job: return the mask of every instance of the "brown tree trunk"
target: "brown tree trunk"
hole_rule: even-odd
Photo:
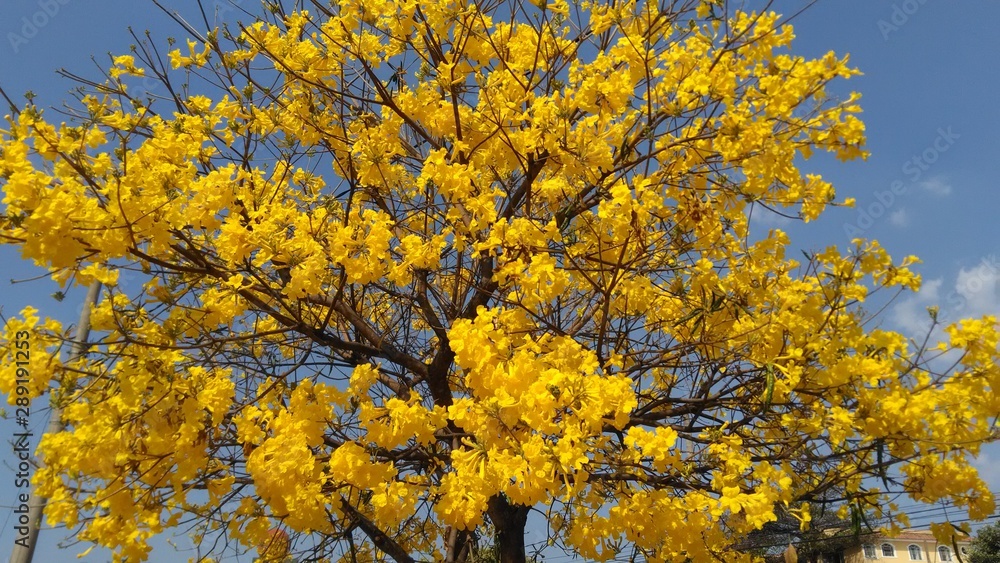
[[[468,557],[471,551],[472,537],[470,533],[465,531],[460,531],[454,527],[449,527],[446,536],[447,540],[446,545],[445,563],[462,563],[468,560]]]
[[[495,539],[499,554],[500,563],[527,563],[524,540],[524,535],[527,517],[530,507],[510,504],[505,497],[497,495],[490,499],[488,513],[496,531]]]

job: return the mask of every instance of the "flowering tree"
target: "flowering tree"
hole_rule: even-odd
[[[148,42],[114,59],[103,82],[89,82],[71,124],[50,123],[34,105],[11,110],[1,143],[2,237],[64,284],[105,283],[89,355],[76,363],[58,361],[62,328],[29,309],[7,325],[6,348],[13,359],[17,331],[31,331],[31,365],[22,373],[7,361],[0,384],[12,399],[16,379],[37,396],[50,389],[68,429],[43,438],[36,484],[49,503],[48,518],[134,562],[146,558],[150,536],[192,522],[210,556],[229,541],[269,554],[311,560],[471,561],[488,534],[501,562],[526,561],[525,524],[543,527],[549,544],[597,561],[637,553],[652,561],[738,561],[727,548],[786,509],[808,524],[810,501],[831,498],[865,512],[900,491],[925,502],[946,498],[982,518],[995,504],[967,457],[995,435],[992,419],[1000,410],[996,319],[964,320],[946,329],[950,341],[931,349],[872,326],[860,305],[877,288],[917,289],[920,279],[871,241],[791,259],[783,231],[751,238],[748,215],[783,210],[809,222],[837,200],[829,183],[799,170],[815,150],[849,159],[865,156],[857,96],[837,101],[826,94],[827,83],[856,74],[841,57],[807,60],[791,53],[792,29],[774,12],[729,11],[720,0],[645,2],[338,0],[287,13],[276,3],[253,25],[202,33],[165,58]],[[130,93],[136,77],[154,78],[163,86],[143,99]],[[929,361],[945,351],[956,363],[945,371]],[[125,272],[142,284],[118,283]]]

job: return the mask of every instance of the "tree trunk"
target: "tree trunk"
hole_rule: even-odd
[[[496,531],[496,543],[498,550],[500,563],[527,563],[524,540],[524,535],[527,517],[530,507],[510,504],[505,497],[497,495],[490,499],[488,513]]]
[[[449,527],[446,536],[447,540],[446,545],[445,563],[461,563],[466,561],[471,550],[472,538],[471,534],[466,531],[460,531],[454,527]]]

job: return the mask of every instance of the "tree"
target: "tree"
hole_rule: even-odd
[[[996,434],[989,421],[1000,409],[996,318],[968,319],[946,328],[950,340],[936,349],[876,327],[861,305],[873,292],[917,289],[912,257],[895,263],[876,242],[862,240],[792,259],[785,232],[751,236],[748,216],[781,211],[811,221],[837,202],[832,185],[799,169],[816,150],[847,160],[866,155],[856,94],[838,101],[825,88],[857,73],[833,53],[812,61],[792,54],[788,21],[769,11],[732,11],[721,1],[583,2],[339,0],[292,11],[273,1],[252,25],[200,31],[177,15],[192,40],[166,54],[150,39],[112,60],[103,80],[84,79],[70,123],[55,124],[35,105],[12,106],[2,138],[3,238],[67,286],[99,280],[108,288],[92,316],[95,333],[87,359],[60,363],[61,327],[29,310],[7,324],[2,388],[14,402],[50,391],[68,429],[43,438],[36,484],[49,501],[48,518],[134,562],[147,556],[150,536],[183,525],[211,556],[229,545],[250,550],[285,530],[290,555],[304,561],[470,561],[481,543],[495,545],[500,562],[526,562],[525,525],[544,528],[546,543],[594,560],[631,556],[660,561],[742,560],[728,549],[786,506],[807,524],[809,503],[839,490],[844,503],[876,507],[894,493],[929,502],[946,497],[978,519],[992,512],[995,501],[967,459]],[[130,93],[139,76],[163,84],[140,99]],[[30,364],[13,362],[26,333]],[[946,370],[932,360],[946,352],[956,362]]]
[[[962,557],[969,563],[996,563],[1000,562],[1000,523],[995,523],[981,527],[977,532],[971,543],[967,557]]]

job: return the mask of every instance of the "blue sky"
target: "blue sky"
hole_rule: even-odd
[[[1000,192],[996,183],[1000,175],[1000,114],[995,97],[1000,88],[1000,38],[994,23],[1000,20],[1000,2],[985,0],[946,1],[942,0],[821,0],[794,21],[797,38],[795,49],[799,54],[847,53],[864,75],[839,84],[833,91],[845,96],[850,90],[861,92],[871,157],[867,161],[844,164],[818,157],[806,163],[805,169],[821,173],[837,187],[839,196],[857,198],[857,209],[833,209],[811,225],[773,221],[760,227],[781,226],[801,248],[819,249],[831,244],[846,246],[854,235],[877,239],[897,258],[912,254],[922,257],[923,290],[917,295],[903,296],[889,305],[882,324],[917,335],[927,328],[926,305],[939,304],[943,320],[1000,313]],[[55,76],[59,67],[87,77],[98,75],[91,56],[107,67],[108,53],[123,54],[134,41],[126,29],[149,30],[162,41],[168,34],[182,39],[185,35],[147,0],[25,0],[0,2],[0,84],[16,100],[27,90],[35,92],[40,107],[59,106],[72,84]],[[32,278],[39,274],[8,247],[0,247],[4,275],[0,276],[0,305],[5,315],[12,315],[29,303],[65,321],[74,319],[84,292],[80,288],[61,304],[47,297],[57,289],[44,281],[10,284],[7,280]],[[16,493],[9,461],[0,466],[0,555],[10,549],[14,536],[6,517]],[[987,450],[978,462],[994,491],[1000,491],[1000,447]],[[37,561],[64,560],[51,549],[65,531],[44,531]],[[165,0],[165,4],[199,22],[195,0]],[[777,0],[774,8],[787,15],[798,11],[806,2]],[[215,5],[221,19],[232,23],[241,15],[221,2]],[[151,561],[174,561],[191,555],[156,552]],[[39,432],[46,419],[38,401],[31,420]],[[0,421],[0,435],[9,436],[16,427],[9,421]],[[109,558],[96,552],[81,561],[98,562]],[[236,1],[254,11],[255,0]],[[1,453],[0,460],[10,460],[10,453]]]

